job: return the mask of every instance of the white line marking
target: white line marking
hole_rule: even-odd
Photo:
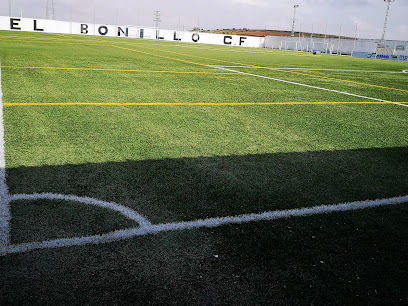
[[[390,103],[401,106],[406,107],[408,107],[408,104],[404,104],[395,102],[388,102]]]
[[[38,249],[57,248],[62,247],[104,243],[145,235],[178,230],[219,227],[228,224],[236,224],[259,221],[267,221],[285,218],[307,216],[342,211],[350,211],[380,206],[401,204],[408,201],[408,196],[380,200],[356,202],[333,205],[327,205],[281,211],[274,211],[257,214],[249,214],[229,217],[211,218],[202,220],[188,221],[155,225],[139,214],[129,208],[113,202],[107,202],[87,197],[80,197],[71,195],[53,194],[49,193],[39,194],[21,194],[10,196],[8,190],[5,179],[6,175],[4,129],[2,92],[1,83],[1,62],[0,65],[0,255],[4,255],[25,252]],[[77,202],[113,210],[138,223],[141,227],[124,230],[120,230],[105,234],[85,237],[68,238],[39,242],[26,243],[17,245],[10,245],[9,237],[10,227],[10,202],[20,200],[38,200],[38,199],[61,200]],[[389,101],[313,86],[269,77],[236,71],[222,67],[209,65],[209,67],[272,80],[327,91],[338,93],[384,102],[395,103]],[[406,69],[402,72],[406,73]],[[398,104],[404,106],[408,105]]]
[[[1,83],[1,61],[0,63],[0,248],[7,246],[9,244],[10,226],[9,228],[10,218],[10,198],[8,193],[8,189],[6,183],[6,178],[5,147],[4,132],[3,109],[3,105],[2,96],[3,98]]]
[[[263,69],[268,69],[272,70],[277,69],[285,70],[292,69],[309,70],[302,68],[279,68],[248,66],[228,66],[212,65],[208,65],[208,67],[230,71],[233,71],[237,73],[264,78],[292,84],[314,88],[322,90],[330,91],[334,92],[353,96],[358,97],[389,103],[405,107],[408,107],[408,105],[396,102],[367,97],[339,91],[327,89],[299,83],[292,82],[284,80],[258,75],[231,70],[225,67],[236,68],[240,68]],[[344,70],[322,69],[308,69],[311,70],[334,71],[363,72],[374,72],[397,73],[401,73],[399,72],[373,71],[355,70]],[[402,72],[408,71],[407,69]]]
[[[282,70],[295,70],[314,71],[318,71],[339,72],[353,72],[374,73],[385,73],[398,74],[407,73],[407,71],[405,70],[401,72],[399,71],[375,71],[363,70],[341,69],[328,69],[316,68],[288,67],[284,68],[276,67],[270,67],[248,66],[230,66],[218,65],[215,67],[224,68],[235,68],[262,69],[266,69],[275,70],[273,69]]]
[[[402,73],[408,73],[408,70],[403,70]]]
[[[68,238],[52,240],[40,242],[36,242],[13,245],[0,249],[0,256],[9,254],[25,252],[40,249],[58,248],[72,246],[82,246],[90,244],[98,244],[111,242],[141,236],[163,232],[192,229],[207,228],[213,228],[229,224],[237,224],[260,221],[268,221],[296,217],[300,217],[339,212],[351,211],[382,206],[394,205],[408,203],[408,195],[404,196],[384,199],[361,201],[332,205],[326,205],[280,211],[273,211],[256,214],[248,214],[228,217],[212,218],[200,220],[181,222],[153,225],[148,225],[143,227],[120,230],[105,234],[85,237]],[[12,198],[19,198],[21,195],[16,195]]]
[[[71,195],[67,195],[47,193],[41,194],[21,194],[9,196],[11,201],[24,200],[37,200],[41,199],[54,200],[59,200],[70,201],[96,206],[103,208],[110,209],[119,213],[131,220],[135,221],[140,224],[141,227],[147,227],[152,225],[149,221],[139,214],[129,208],[119,204],[112,202],[108,202],[88,197],[80,197]]]
[[[242,72],[237,70],[234,70],[217,66],[208,65],[209,67],[223,70],[250,76],[262,78],[276,81],[295,85],[311,88],[326,91],[352,96],[376,101],[385,102],[401,105],[403,104],[401,104],[385,100],[359,95],[346,92],[329,89],[310,85],[305,84],[301,83],[293,82],[281,79],[274,78],[260,75]]]
[[[227,217],[211,218],[202,220],[188,221],[155,225],[139,214],[127,207],[113,202],[107,202],[87,197],[47,193],[41,194],[19,194],[10,196],[6,183],[6,174],[3,107],[1,80],[1,61],[0,63],[0,256],[9,254],[26,252],[31,250],[75,246],[104,243],[163,232],[191,229],[206,228],[212,228],[230,224],[236,224],[260,221],[267,221],[285,218],[306,216],[343,211],[350,211],[381,206],[401,204],[408,202],[408,196],[377,200],[318,206],[307,208],[268,212]],[[20,200],[38,200],[38,199],[61,200],[77,202],[113,210],[120,213],[129,219],[138,222],[141,227],[124,230],[120,230],[105,234],[85,237],[69,238],[38,242],[10,245],[9,237],[10,227],[10,202]],[[408,106],[392,102],[323,88],[299,83],[231,70],[223,67],[209,65],[209,67],[272,80],[302,86],[384,102],[388,102],[404,106]],[[255,68],[239,66],[243,68]],[[403,73],[408,72],[404,69]]]

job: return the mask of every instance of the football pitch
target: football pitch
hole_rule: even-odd
[[[0,240],[0,304],[191,305],[408,304],[408,63],[264,49],[244,48],[120,38],[103,38],[37,33],[0,31]]]

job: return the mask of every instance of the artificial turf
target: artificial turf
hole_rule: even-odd
[[[8,32],[2,31],[0,35],[2,89],[3,93],[7,184],[10,194],[55,193],[90,197],[122,204],[144,215],[154,224],[400,196],[408,194],[407,129],[407,107],[389,103],[371,104],[337,104],[341,102],[377,102],[366,98],[345,95],[334,90],[396,102],[408,102],[407,63],[259,49],[234,48],[138,40]],[[396,206],[344,213],[156,234],[107,244],[40,250],[0,257],[0,304],[80,304],[179,305],[356,304],[408,304],[407,262],[408,239],[406,203]],[[133,227],[134,223],[109,210],[82,206],[77,202],[37,200],[11,202],[11,243],[20,243],[98,234]],[[227,69],[333,90],[327,91],[218,69],[206,65],[241,66]],[[226,105],[221,103],[263,103],[282,103],[275,105]],[[306,69],[331,69],[348,71],[310,70]],[[146,103],[125,106],[119,103]],[[214,103],[210,105],[195,105],[190,103]],[[283,68],[305,68],[297,71]],[[91,102],[99,105],[82,105]]]

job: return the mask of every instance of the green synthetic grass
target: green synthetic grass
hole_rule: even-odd
[[[125,205],[144,215],[154,224],[399,196],[408,194],[407,108],[393,104],[249,105],[99,106],[17,106],[12,103],[237,103],[262,102],[367,102],[371,100],[251,76],[231,74],[205,65],[256,66],[276,68],[302,68],[306,70],[231,68],[238,71],[391,101],[408,102],[408,74],[371,73],[367,71],[401,71],[408,69],[406,63],[266,50],[136,40],[0,31],[0,46],[6,151],[7,185],[11,194],[52,193],[92,197]],[[402,304],[408,302],[407,264],[408,238],[407,209],[404,205],[345,213],[157,234],[108,244],[35,251],[0,258],[0,304],[79,304],[180,305],[357,304]],[[111,211],[72,202],[45,201],[16,201],[11,204],[11,241],[18,243],[97,234],[134,227],[134,223]],[[41,69],[26,67],[47,67],[137,70],[133,72]],[[306,68],[363,70],[367,72],[311,71]]]
[[[80,106],[54,107],[50,106],[6,107],[5,121],[6,133],[6,141],[10,146],[6,151],[7,167],[54,165],[148,160],[152,159],[212,156],[229,156],[240,155],[368,148],[405,147],[408,141],[406,134],[406,117],[399,107],[394,105],[285,105],[281,106],[145,106],[141,107],[127,106]]]

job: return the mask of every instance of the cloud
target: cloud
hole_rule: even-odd
[[[282,1],[270,0],[180,0],[150,0],[142,3],[132,0],[113,1],[109,0],[55,0],[56,19],[93,23],[94,17],[97,23],[115,24],[116,18],[120,24],[139,24],[145,26],[154,26],[153,17],[154,10],[160,10],[162,14],[162,28],[176,29],[181,28],[190,29],[199,26],[205,29],[228,28],[263,28],[287,30],[291,30],[294,4],[300,5],[296,13],[296,30],[309,31],[324,33],[337,34],[341,31],[342,35],[354,37],[356,23],[358,27],[357,33],[358,37],[376,38],[381,36],[382,28],[384,22],[386,3],[380,0],[286,0]],[[406,15],[408,0],[396,0],[391,6],[387,31],[387,38],[408,40],[407,21]],[[24,17],[45,18],[45,0],[12,0],[12,14],[19,17],[22,12]],[[9,12],[8,1],[0,0],[0,15],[8,16]]]
[[[359,7],[369,5],[370,1],[366,0],[344,0],[340,1],[336,0],[304,0],[301,2],[308,3],[309,3],[313,5],[325,6],[336,7]]]
[[[368,21],[358,16],[350,16],[349,19],[352,25],[355,25],[355,29],[357,30],[357,37],[363,38],[367,38],[376,39],[380,38],[382,31],[379,24],[376,24],[372,22],[368,22]],[[353,33],[349,32],[348,35],[350,36],[354,36]]]
[[[262,0],[230,0],[230,2],[234,5],[243,5],[255,7],[267,7],[268,5],[268,3],[266,1]]]

